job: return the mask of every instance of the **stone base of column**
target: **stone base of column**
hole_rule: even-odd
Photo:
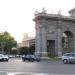
[[[49,56],[48,58],[47,52],[42,52],[41,55],[41,60],[48,61],[49,60]]]
[[[47,52],[35,52],[35,55],[38,56],[43,57],[47,57]]]
[[[47,57],[47,52],[41,52],[41,57]]]
[[[35,55],[40,57],[41,60],[49,60],[49,58],[47,54],[47,52],[35,52]]]
[[[62,52],[58,52],[58,58],[61,58],[62,56]]]

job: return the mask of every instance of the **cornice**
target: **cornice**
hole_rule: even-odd
[[[50,19],[58,20],[71,21],[75,22],[75,18],[71,16],[65,16],[57,14],[46,14],[38,13],[35,17],[34,21],[45,19],[45,20]]]

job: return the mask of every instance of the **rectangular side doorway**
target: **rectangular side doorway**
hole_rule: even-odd
[[[55,40],[47,40],[47,50],[48,56],[52,56],[53,58],[55,55]]]

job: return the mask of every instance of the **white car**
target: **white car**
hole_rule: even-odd
[[[0,54],[0,61],[8,61],[9,59],[8,55],[6,55]]]
[[[62,60],[64,64],[69,63],[75,63],[75,53],[66,53],[62,56]]]

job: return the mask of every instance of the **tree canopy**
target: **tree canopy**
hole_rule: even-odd
[[[14,38],[14,37],[9,34],[11,33],[5,32],[1,32],[0,35],[0,51],[2,51],[2,50],[7,53],[11,53],[12,52],[12,48],[15,47],[16,47],[17,43],[17,42]]]

